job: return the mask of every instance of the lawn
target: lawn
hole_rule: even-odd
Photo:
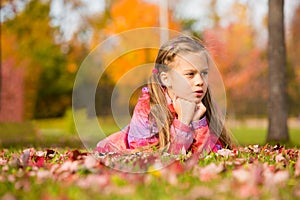
[[[85,151],[78,137],[74,132],[74,124],[68,119],[49,119],[20,124],[11,123],[7,124],[0,124],[1,142],[2,147],[0,153],[0,198],[4,200],[9,199],[78,199],[82,200],[87,199],[300,199],[300,128],[290,128],[291,141],[287,146],[273,145],[265,145],[266,129],[262,127],[237,126],[230,128],[239,145],[234,150],[221,150],[216,153],[204,154],[196,158],[195,162],[191,164],[190,154],[183,154],[174,158],[171,164],[156,170],[162,165],[161,156],[154,156],[147,153],[122,155],[116,154],[107,154],[101,155]],[[105,132],[112,133],[118,129],[108,119],[103,127]],[[146,173],[127,173],[115,169],[132,169],[146,171]]]
[[[23,150],[3,149],[0,154],[0,198],[5,199],[78,199],[82,200],[89,199],[209,199],[300,199],[300,166],[299,149],[288,149],[277,145],[273,146],[267,145],[263,146],[251,145],[230,150],[220,150],[216,153],[204,154],[193,163],[188,155],[180,155],[169,165],[157,170],[162,161],[146,153],[118,155],[108,154],[102,156],[82,150],[72,149],[36,149],[32,148]],[[122,168],[126,166],[139,167],[147,173],[126,173],[114,169]],[[148,165],[151,159],[157,159],[154,164]],[[126,162],[134,157],[136,162]],[[104,163],[114,168],[104,167]]]
[[[72,148],[85,148],[79,136],[76,132],[73,120],[69,115],[64,118],[45,119],[22,123],[0,123],[0,147],[5,148],[11,148],[9,147],[20,149],[27,147],[34,147],[54,148],[59,147],[63,148],[67,147]],[[264,145],[267,133],[267,129],[263,126],[248,126],[243,123],[229,127],[229,129],[232,134],[234,140],[238,146],[253,145],[255,144]],[[289,128],[290,142],[285,144],[288,147],[300,147],[300,126],[293,126]],[[105,119],[99,119],[102,130],[108,135],[119,130],[112,119],[103,118]],[[90,146],[95,146],[96,142],[99,141],[101,136],[90,135],[92,137],[88,139],[92,141]],[[95,132],[88,127],[87,131]]]
[[[239,127],[235,127],[230,129],[234,137],[239,145],[259,144],[261,145],[265,144],[265,142],[267,135],[267,129],[263,127],[253,127],[241,126]],[[289,131],[290,139],[290,143],[288,143],[288,146],[296,146],[300,147],[300,128],[290,128]]]
[[[64,118],[46,119],[23,123],[24,124],[12,123],[0,124],[0,131],[1,135],[0,142],[0,146],[7,147],[14,146],[22,146],[47,147],[62,147],[66,146],[71,147],[82,147],[81,142],[75,130],[75,126],[71,117],[67,116]],[[229,127],[234,139],[238,145],[246,145],[257,144],[264,145],[267,133],[267,129],[263,126],[249,126],[243,124]],[[290,147],[300,146],[300,127],[292,127],[289,129],[290,141],[287,145]],[[113,119],[98,119],[101,123],[101,127],[106,134],[108,135],[119,130],[119,128],[115,125]],[[98,140],[101,138],[94,138],[94,140]]]

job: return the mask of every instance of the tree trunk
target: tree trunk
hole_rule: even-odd
[[[268,118],[269,121],[268,130],[267,142],[274,141],[288,141],[289,137],[287,123],[287,102],[286,79],[287,70],[286,65],[286,52],[284,30],[284,0],[269,0],[268,24],[269,36],[268,48],[269,90]]]

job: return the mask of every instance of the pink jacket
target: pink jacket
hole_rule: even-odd
[[[103,153],[106,152],[114,152],[130,150],[140,147],[159,142],[157,126],[149,121],[150,105],[150,95],[147,87],[142,88],[142,94],[135,108],[130,124],[122,130],[109,136],[97,144],[96,150]],[[206,116],[197,121],[192,122],[189,126],[180,122],[176,117],[176,114],[172,104],[168,98],[167,98],[170,110],[174,116],[173,122],[170,128],[171,138],[169,153],[178,154],[184,151],[192,150],[193,153],[197,152],[200,153],[204,151],[208,152],[213,151],[215,152],[223,147],[222,146],[216,135],[211,132],[208,127]]]

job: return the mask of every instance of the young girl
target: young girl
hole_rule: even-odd
[[[158,149],[162,149],[174,154],[180,154],[181,152],[192,151],[192,153],[196,153],[215,151],[225,147],[231,148],[232,144],[229,135],[224,127],[217,110],[217,106],[213,102],[208,84],[209,68],[212,67],[213,63],[207,51],[203,45],[195,39],[185,36],[180,36],[169,41],[161,47],[156,58],[155,67],[152,71],[152,75],[149,80],[148,87],[142,88],[142,94],[134,110],[130,124],[123,130],[113,134],[98,143],[96,149],[100,152],[111,152],[131,150],[140,151]]]

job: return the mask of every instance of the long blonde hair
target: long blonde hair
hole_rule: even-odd
[[[165,95],[165,87],[161,83],[159,75],[162,72],[167,72],[170,68],[170,62],[171,64],[179,53],[186,53],[190,52],[193,53],[204,52],[209,63],[207,64],[212,64],[212,61],[207,51],[200,41],[195,38],[193,38],[186,36],[180,36],[170,40],[161,47],[158,53],[155,63],[155,67],[156,73],[153,73],[149,80],[148,85],[149,90],[150,94],[150,104],[151,108],[150,113],[150,121],[155,120],[158,127],[159,133],[159,142],[158,146],[162,148],[170,143],[170,128],[173,121],[174,117],[168,107],[168,104]],[[217,136],[224,147],[232,148],[232,141],[229,133],[225,127],[220,115],[217,109],[217,105],[213,101],[209,87],[202,101],[206,108],[206,117],[208,124],[210,130]]]

